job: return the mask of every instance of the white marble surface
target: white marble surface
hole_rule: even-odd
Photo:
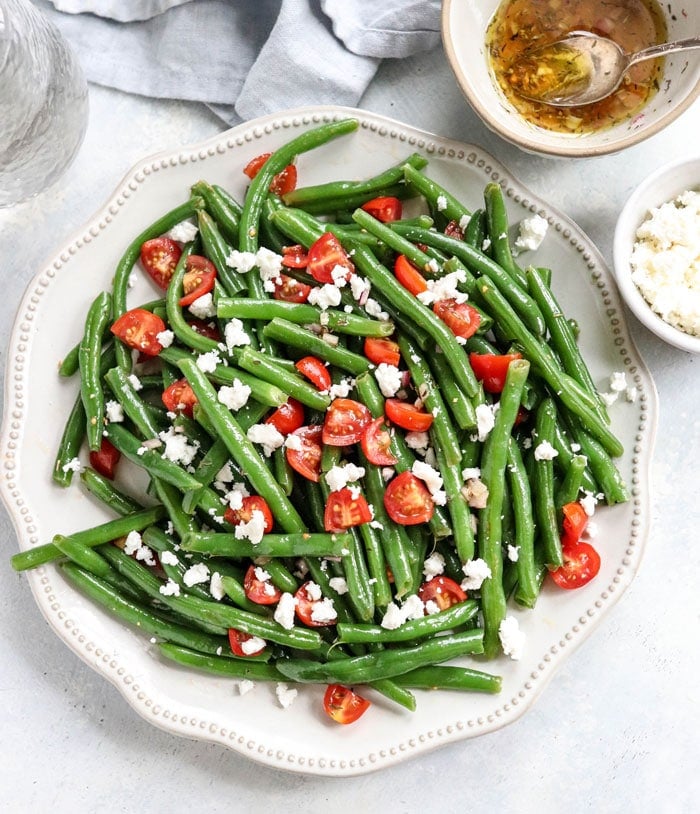
[[[24,578],[13,573],[6,561],[17,547],[13,527],[3,510],[0,567],[0,783],[3,811],[101,812],[254,811],[278,805],[285,811],[453,811],[465,805],[469,811],[594,811],[676,812],[697,810],[700,790],[697,760],[700,750],[700,560],[696,462],[700,451],[698,358],[667,347],[635,323],[631,331],[656,381],[660,397],[660,421],[653,471],[655,490],[654,523],[645,558],[636,580],[593,637],[573,653],[529,713],[513,725],[494,734],[441,749],[382,772],[350,779],[327,779],[286,774],[257,765],[222,747],[175,738],[140,719],[112,686],[92,672],[52,634],[34,604]],[[661,163],[697,151],[700,111],[698,103],[666,131],[620,155],[591,160],[559,161],[526,155],[488,132],[464,103],[440,51],[407,61],[384,63],[362,106],[437,133],[484,146],[532,189],[577,221],[610,261],[615,216],[633,186]],[[83,149],[61,184],[31,202],[0,213],[2,248],[0,322],[4,352],[12,320],[26,283],[53,249],[102,204],[125,171],[144,154],[187,144],[221,130],[220,122],[199,105],[147,100],[93,86],[90,123]]]

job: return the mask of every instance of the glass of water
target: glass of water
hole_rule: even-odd
[[[6,207],[40,193],[58,179],[76,155],[84,136],[88,113],[88,97],[86,81],[75,56],[56,28],[27,0],[0,0],[0,207]]]

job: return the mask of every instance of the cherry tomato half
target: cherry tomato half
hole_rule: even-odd
[[[346,280],[354,273],[355,268],[347,253],[338,240],[332,233],[326,232],[309,247],[307,270],[316,281],[324,284],[334,282],[332,272],[338,266],[346,270]]]
[[[370,361],[377,365],[383,363],[398,367],[401,359],[399,345],[391,339],[385,338],[367,337],[364,342],[364,354]]]
[[[304,582],[294,595],[296,601],[295,612],[300,621],[307,626],[312,627],[320,627],[335,623],[335,619],[332,621],[320,621],[313,617],[314,610],[318,604],[322,602],[323,598],[320,594],[320,590],[316,584],[311,582]],[[318,598],[316,593],[312,592],[318,592]]]
[[[163,349],[157,338],[158,334],[166,330],[165,324],[161,318],[149,311],[140,308],[136,308],[122,314],[111,327],[110,331],[125,344],[149,356],[156,356]]]
[[[360,441],[366,427],[371,421],[371,414],[368,408],[363,404],[354,400],[345,398],[335,398],[327,410],[324,422],[322,437],[323,443],[333,446],[348,446]]]
[[[562,551],[564,563],[560,568],[550,571],[550,575],[558,587],[565,589],[575,589],[581,587],[591,581],[599,572],[601,563],[600,556],[594,547],[587,543],[581,541],[574,543],[567,543],[562,546]]]
[[[255,565],[250,565],[245,575],[243,585],[246,597],[252,602],[262,605],[267,605],[276,604],[281,597],[282,593],[269,579],[262,580],[257,577]]]
[[[361,439],[361,446],[364,454],[369,462],[377,466],[394,466],[398,461],[391,451],[391,434],[385,423],[385,418],[382,416],[373,420],[366,426]]]
[[[287,401],[279,407],[267,418],[265,423],[272,424],[282,435],[288,435],[303,426],[305,416],[303,404],[290,397]]]
[[[459,240],[464,240],[464,232],[462,228],[457,221],[453,219],[448,222],[444,230],[444,234],[449,237]]]
[[[434,419],[433,414],[421,409],[408,402],[397,399],[391,398],[386,400],[385,405],[385,410],[387,418],[393,423],[409,431],[422,432],[427,431],[432,425]]]
[[[238,525],[242,523],[248,523],[252,518],[254,511],[261,512],[265,520],[264,533],[269,533],[272,531],[274,524],[272,513],[266,501],[262,496],[256,495],[242,497],[242,506],[237,509],[227,508],[224,513],[224,520],[234,525]]]
[[[299,244],[292,245],[283,247],[283,250],[281,264],[289,268],[305,268],[308,263],[308,256],[304,247]]]
[[[183,280],[183,296],[179,301],[180,306],[188,306],[200,297],[209,292],[214,288],[216,277],[216,269],[213,263],[203,256],[191,255],[186,259],[186,269]]]
[[[275,279],[273,295],[274,299],[294,303],[302,303],[306,302],[311,291],[311,286],[301,282],[285,274],[281,274]]]
[[[181,412],[191,418],[193,415],[193,409],[198,400],[188,381],[184,377],[170,385],[162,394],[161,398],[167,410],[173,413]]]
[[[408,470],[394,477],[388,484],[384,496],[384,505],[391,519],[402,525],[414,525],[430,521],[434,511],[434,502],[424,482]]]
[[[493,354],[481,354],[472,352],[469,357],[471,366],[477,379],[482,381],[485,391],[491,393],[500,393],[503,389],[509,365],[511,361],[522,358],[521,353],[514,353],[501,355]]]
[[[274,176],[269,187],[269,191],[280,196],[292,191],[296,187],[297,179],[297,171],[295,165],[289,164],[279,173]],[[246,166],[243,171],[250,179],[253,179],[273,153],[264,153],[252,159]]]
[[[562,507],[563,517],[563,535],[562,544],[572,543],[574,544],[579,541],[588,523],[588,516],[582,506],[579,502],[571,502],[566,504]]]
[[[306,356],[296,362],[295,368],[321,391],[327,390],[332,386],[332,381],[330,373],[328,369],[321,360],[313,356]]]
[[[419,598],[425,603],[429,601],[433,601],[437,604],[441,611],[466,600],[467,595],[457,582],[449,577],[443,575],[439,575],[434,577],[420,586],[418,593]]]
[[[414,295],[427,291],[427,283],[420,271],[405,255],[398,255],[394,264],[394,274],[401,285]]]
[[[121,454],[111,443],[108,439],[103,437],[101,441],[100,449],[96,451],[91,451],[89,455],[90,465],[99,473],[110,480],[114,478],[115,470],[117,464],[121,456]]]
[[[363,204],[361,208],[378,220],[382,222],[390,222],[400,219],[402,215],[402,203],[398,198],[391,196],[379,196]]]
[[[319,482],[322,451],[321,441],[322,437],[322,425],[303,426],[291,433],[291,437],[299,439],[298,449],[286,445],[286,459],[290,466],[298,473],[309,480]]]
[[[181,248],[175,241],[165,237],[159,237],[143,242],[140,251],[140,258],[142,266],[151,278],[161,289],[166,290],[182,252]]]
[[[254,650],[243,649],[243,643],[255,638],[252,635],[234,628],[229,628],[228,633],[230,647],[233,654],[240,657],[248,657],[255,656],[261,653],[265,650],[265,644]]]
[[[221,342],[222,338],[219,330],[216,324],[212,322],[206,322],[202,320],[191,320],[187,322],[190,328],[200,334],[217,342]]]
[[[372,515],[365,497],[361,494],[354,495],[352,490],[347,486],[339,490],[330,493],[326,502],[324,514],[324,527],[327,532],[341,532],[349,528],[372,521]]]
[[[342,724],[349,724],[359,719],[370,706],[370,702],[352,690],[339,684],[330,684],[326,689],[323,702],[324,711],[336,722]]]
[[[433,311],[450,329],[456,336],[468,339],[477,331],[481,321],[480,313],[466,302],[458,303],[453,299],[437,300],[433,305]]]

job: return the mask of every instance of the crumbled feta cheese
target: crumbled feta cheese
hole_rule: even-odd
[[[372,298],[368,297],[365,302],[364,305],[365,310],[368,315],[382,321],[387,321],[389,317],[388,313],[382,310],[378,302]]]
[[[282,260],[282,256],[265,247],[260,247],[256,254],[256,261],[261,279],[265,282],[281,282],[280,277],[280,273],[283,267]]]
[[[393,398],[402,386],[402,374],[398,367],[382,362],[377,367],[374,372],[375,378],[382,394],[386,398]]]
[[[226,259],[226,265],[227,265],[240,273],[244,273],[248,272],[256,266],[257,262],[257,257],[255,253],[249,252],[242,252],[235,250],[233,250]]]
[[[480,467],[470,467],[462,469],[462,477],[465,482],[471,479],[476,479],[480,478],[481,472]]]
[[[434,552],[424,560],[423,569],[423,573],[427,580],[429,580],[438,575],[444,573],[445,563],[444,556],[438,552]]]
[[[293,594],[287,592],[283,592],[275,610],[273,616],[274,620],[284,628],[290,631],[294,626],[296,600]]]
[[[179,560],[175,554],[169,550],[165,550],[160,553],[160,560],[163,565],[173,566],[177,566],[179,564]]]
[[[348,591],[348,587],[345,578],[341,577],[332,577],[329,581],[330,587],[334,590],[340,595],[345,595]]]
[[[180,596],[180,586],[176,582],[169,578],[166,583],[165,583],[159,587],[159,591],[162,595],[167,596]]]
[[[266,644],[265,640],[260,637],[254,635],[240,643],[241,650],[244,655],[253,655],[259,652],[265,648]]]
[[[209,585],[209,592],[214,599],[218,600],[222,600],[226,595],[223,585],[221,573],[217,572],[212,572]]]
[[[188,307],[191,314],[195,317],[199,319],[205,320],[210,318],[216,316],[216,307],[214,303],[212,294],[210,292],[202,295],[193,301]]]
[[[325,476],[326,482],[331,491],[337,491],[365,476],[365,468],[356,465],[350,462],[347,463],[333,466],[326,472]]]
[[[195,239],[199,231],[196,225],[189,221],[182,221],[171,228],[167,235],[171,239],[177,242],[184,243],[188,243]]]
[[[466,578],[462,581],[461,586],[463,590],[478,590],[486,579],[492,576],[490,568],[483,559],[479,558],[467,561],[461,568]]]
[[[135,391],[140,391],[143,387],[141,380],[134,374],[130,374],[127,378],[130,384]]]
[[[514,248],[516,254],[523,251],[530,250],[535,250],[540,246],[543,241],[549,226],[548,221],[542,216],[536,214],[531,217],[523,219],[519,225],[519,234],[515,241]]]
[[[429,446],[430,440],[428,432],[411,431],[405,434],[405,442],[409,448],[419,452],[425,452]]]
[[[651,307],[664,321],[693,336],[700,336],[700,193],[696,191],[686,191],[671,201],[651,210],[649,216],[638,229],[630,261],[633,281]]]
[[[210,572],[208,567],[203,563],[198,563],[192,566],[183,574],[183,581],[187,587],[191,587],[193,585],[209,582],[210,578]]]
[[[190,444],[186,435],[177,432],[172,426],[165,431],[161,431],[158,436],[165,446],[162,457],[168,460],[187,466],[192,463],[199,449],[199,442],[194,441]]]
[[[311,620],[320,624],[333,624],[337,619],[337,613],[334,607],[333,600],[327,597],[314,602],[311,611]]]
[[[340,398],[347,398],[355,384],[355,380],[351,378],[340,379],[338,383],[334,384],[329,388],[328,393],[331,399]]]
[[[477,437],[480,442],[484,442],[495,425],[495,412],[492,406],[487,404],[479,404],[475,409],[477,424]]]
[[[165,330],[157,333],[156,338],[159,344],[164,348],[170,347],[174,340],[174,334],[172,330]]]
[[[471,216],[463,213],[459,220],[459,228],[463,231],[465,231],[469,223]]]
[[[514,546],[508,543],[507,548],[507,553],[508,559],[512,562],[518,562],[519,556],[520,546]]]
[[[341,299],[341,293],[337,286],[330,284],[324,284],[323,286],[312,288],[308,298],[308,303],[317,306],[323,310],[340,305]]]
[[[621,392],[626,390],[627,386],[626,376],[624,372],[614,371],[610,376],[610,387],[611,391],[616,392]]]
[[[217,473],[215,477],[215,481],[221,483],[221,484],[230,483],[234,480],[234,475],[231,466],[231,462],[227,461],[223,466]]]
[[[210,351],[199,355],[198,354],[196,361],[197,366],[203,373],[210,373],[215,371],[217,365],[221,363],[220,357],[217,351]]]
[[[78,457],[74,457],[65,463],[62,467],[62,471],[65,472],[71,471],[76,472],[80,472],[82,469],[82,465]]]
[[[482,252],[488,252],[491,246],[491,239],[487,237],[483,240],[481,248]]]
[[[399,628],[409,619],[417,619],[422,618],[425,614],[425,605],[416,594],[407,596],[402,605],[398,606],[395,602],[390,602],[384,615],[381,621],[380,626],[386,629],[391,630]]]
[[[508,616],[499,624],[499,638],[504,654],[510,656],[513,660],[517,660],[521,658],[524,649],[525,641],[525,635],[519,628],[517,619],[513,616]]]
[[[333,281],[333,284],[340,288],[344,287],[348,281],[348,277],[351,273],[351,270],[343,266],[336,264],[331,270],[330,274]]]
[[[393,630],[398,628],[403,624],[405,620],[400,608],[394,602],[390,602],[381,621],[380,626],[388,630]]]
[[[251,341],[250,337],[244,328],[243,322],[237,318],[233,318],[226,323],[224,330],[224,338],[226,346],[230,352],[234,348],[249,345]]]
[[[371,289],[371,283],[366,279],[354,273],[349,280],[350,290],[355,301],[362,303],[368,296]]]
[[[280,705],[284,708],[288,708],[295,700],[298,694],[297,690],[293,688],[289,688],[285,682],[278,682],[276,686],[276,694]]]
[[[434,468],[425,462],[416,460],[413,463],[411,470],[414,475],[425,482],[426,485],[432,496],[443,488],[443,479],[439,472]]]
[[[461,491],[467,503],[471,508],[480,509],[484,509],[487,505],[489,492],[487,486],[479,477],[468,479]]]
[[[595,513],[597,502],[595,495],[590,492],[586,492],[582,498],[579,501],[587,516],[590,517]]]
[[[557,450],[553,447],[551,443],[547,441],[541,441],[536,447],[534,451],[534,457],[536,461],[552,461],[558,454]]]
[[[257,424],[250,427],[247,432],[247,437],[252,443],[261,445],[263,448],[263,452],[267,458],[278,448],[284,444],[285,440],[284,436],[271,424]]]
[[[236,510],[241,508],[243,504],[243,498],[249,496],[249,493],[244,483],[234,483],[224,497],[224,501],[229,505],[231,509]]]
[[[436,205],[437,211],[441,212],[447,209],[448,204],[446,196],[442,194],[437,196]]]
[[[266,523],[265,516],[262,511],[256,509],[252,511],[249,521],[242,521],[236,524],[234,528],[234,534],[236,539],[247,539],[254,545],[258,544],[264,536]]]
[[[285,448],[295,451],[301,451],[303,448],[303,443],[301,437],[293,433],[288,435],[286,439],[284,444]]]
[[[243,679],[238,682],[238,693],[242,696],[253,690],[255,686],[254,682],[248,679]]]
[[[464,269],[459,269],[434,280],[426,280],[427,290],[417,294],[417,298],[425,305],[429,305],[436,301],[451,299],[458,303],[466,302],[468,298],[467,294],[459,290],[458,285],[466,281],[466,274]]]
[[[244,384],[238,379],[234,379],[231,386],[222,385],[217,394],[218,401],[233,411],[237,411],[243,407],[247,403],[252,391],[250,386]]]
[[[123,551],[129,556],[133,556],[138,549],[143,545],[141,534],[136,531],[131,531],[125,539]]]
[[[111,423],[120,423],[124,421],[124,414],[122,406],[120,403],[114,400],[108,400],[105,405],[105,413],[107,420]]]

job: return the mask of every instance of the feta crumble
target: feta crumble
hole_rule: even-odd
[[[551,443],[547,441],[542,441],[535,447],[534,454],[535,461],[552,461],[558,454],[557,450],[553,447]]]
[[[233,318],[226,323],[224,330],[224,341],[229,351],[236,347],[249,345],[251,341],[250,337],[244,328],[243,322],[237,318]]]
[[[515,240],[514,247],[516,254],[528,250],[534,251],[540,246],[543,241],[549,226],[548,221],[542,216],[536,214],[531,217],[523,219],[519,225],[519,234]]]
[[[209,351],[209,352],[197,355],[196,366],[204,373],[211,373],[215,371],[217,365],[221,363],[220,357],[217,351]]]
[[[248,539],[254,546],[261,542],[265,532],[265,517],[262,511],[256,509],[252,511],[250,520],[237,523],[234,528],[234,534],[236,539]]]
[[[244,384],[238,379],[234,379],[231,386],[221,386],[217,395],[218,401],[233,411],[237,411],[247,404],[249,398],[252,392],[250,386]]]
[[[285,682],[278,682],[276,686],[276,696],[282,708],[287,708],[294,702],[299,692],[293,688],[289,688]]]
[[[199,231],[196,225],[189,221],[182,221],[171,228],[167,235],[171,239],[180,243],[188,243],[195,239]]]
[[[271,456],[274,450],[282,446],[285,442],[284,436],[271,424],[255,424],[248,429],[247,433],[247,437],[252,443],[261,445],[263,448],[263,452],[266,457]]]
[[[205,293],[193,301],[188,307],[191,314],[195,317],[199,319],[205,320],[210,318],[216,316],[216,307],[211,293]]]
[[[187,587],[191,587],[194,585],[209,582],[210,578],[210,572],[208,567],[203,563],[198,563],[191,566],[183,575],[183,581]]]
[[[293,594],[287,592],[283,592],[273,614],[274,620],[284,628],[290,631],[294,626],[296,600]]]
[[[374,372],[375,378],[382,394],[386,398],[393,398],[402,386],[402,374],[398,367],[382,362],[377,367]]]
[[[120,423],[124,421],[124,414],[122,406],[120,403],[114,400],[108,400],[105,405],[105,416],[110,423]]]
[[[478,590],[484,581],[492,576],[490,568],[486,562],[480,558],[469,560],[462,566],[462,570],[466,578],[462,581],[461,586],[463,590]]]
[[[316,306],[323,310],[340,305],[341,299],[341,293],[337,286],[327,283],[320,287],[314,287],[309,294],[308,299],[308,303]]]
[[[349,484],[357,481],[365,475],[365,468],[356,465],[350,462],[340,465],[335,465],[328,470],[325,475],[326,482],[331,491],[338,491]]]
[[[518,622],[516,618],[512,616],[508,616],[499,624],[499,638],[504,654],[509,656],[514,660],[519,660],[523,653],[525,642],[525,635],[519,628]]]

